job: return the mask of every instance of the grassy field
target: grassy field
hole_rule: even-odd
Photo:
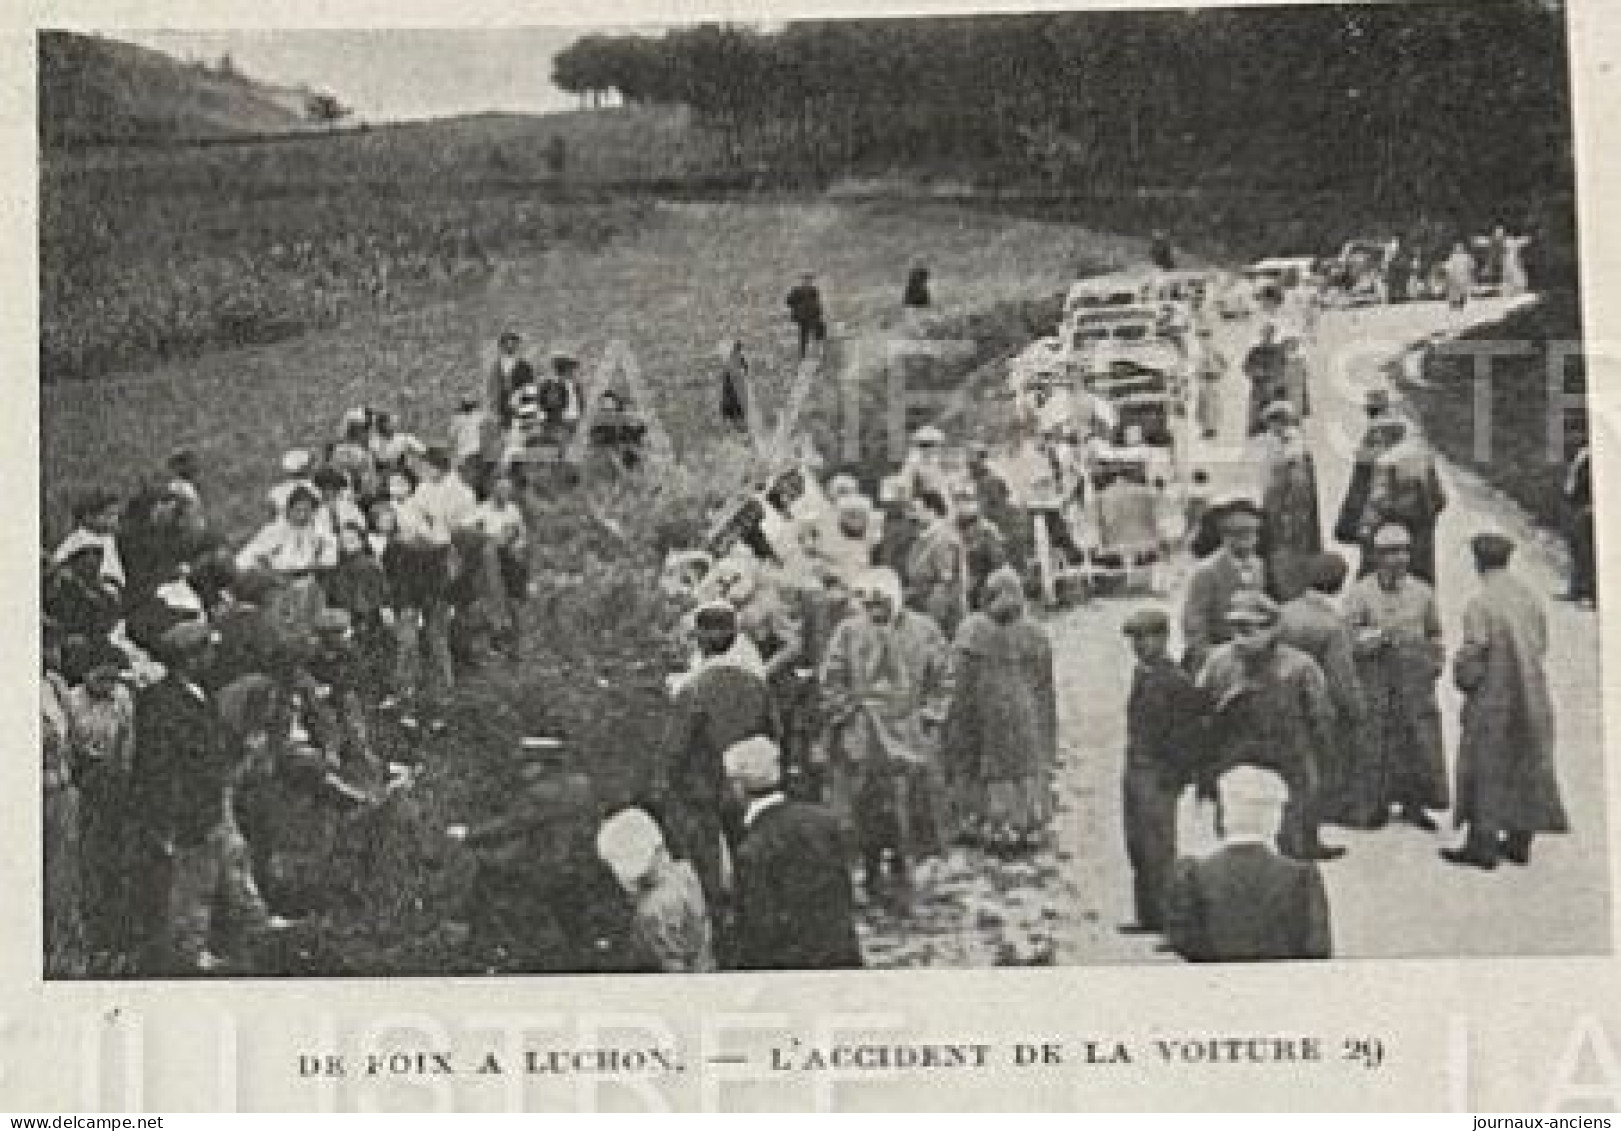
[[[1074,272],[1141,254],[1138,244],[1082,230],[936,206],[762,200],[751,203],[662,204],[649,209],[634,231],[594,247],[571,242],[501,261],[488,282],[450,299],[398,313],[358,314],[343,327],[161,365],[146,371],[42,386],[42,431],[47,535],[61,533],[66,499],[92,484],[127,489],[180,443],[198,450],[210,509],[224,528],[241,538],[262,518],[262,498],[282,449],[331,439],[345,409],[362,403],[392,410],[425,439],[441,439],[457,397],[482,390],[487,345],[502,327],[518,327],[537,351],[562,343],[579,350],[590,373],[608,355],[623,359],[665,432],[679,467],[632,484],[614,480],[537,507],[534,518],[543,596],[532,603],[522,668],[480,672],[463,689],[449,735],[418,747],[430,771],[411,797],[359,822],[332,824],[305,813],[290,864],[292,885],[318,914],[303,951],[282,956],[280,967],[312,973],[401,973],[459,969],[472,960],[441,929],[462,914],[470,863],[438,834],[446,824],[498,811],[515,782],[513,751],[522,733],[561,734],[608,804],[637,795],[648,754],[663,733],[662,678],[673,662],[669,614],[652,595],[660,543],[692,531],[705,509],[739,482],[750,462],[740,440],[720,437],[715,349],[722,336],[742,336],[754,360],[764,405],[779,400],[795,365],[795,345],[782,297],[801,269],[817,269],[837,336],[834,353],[869,375],[883,368],[883,328],[898,323],[900,289],[912,258],[927,257],[935,277],[935,335],[966,335],[976,343],[964,364],[986,360],[1022,341],[1030,296],[1059,292]],[[840,401],[832,381],[817,386],[807,411],[813,432],[835,434]],[[384,743],[396,750],[406,736],[387,732]]]

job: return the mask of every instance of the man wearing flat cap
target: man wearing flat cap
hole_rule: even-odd
[[[653,795],[658,799],[672,857],[691,861],[703,888],[706,902],[717,922],[717,934],[728,902],[723,878],[728,850],[723,845],[727,792],[722,753],[748,738],[777,736],[777,722],[765,678],[736,654],[739,626],[736,610],[726,601],[712,601],[697,609],[694,619],[698,663],[674,693],[669,725],[653,766]]]
[[[1344,854],[1342,848],[1324,846],[1318,838],[1319,767],[1332,751],[1333,710],[1322,671],[1308,655],[1279,640],[1280,609],[1263,593],[1246,590],[1234,594],[1227,613],[1233,639],[1215,649],[1199,674],[1198,683],[1211,704],[1211,746],[1218,766],[1250,765],[1274,770],[1289,786],[1289,801],[1278,840],[1279,851],[1299,859],[1328,860]]]
[[[1387,522],[1370,539],[1376,571],[1352,584],[1343,608],[1353,636],[1359,678],[1369,714],[1370,757],[1366,773],[1373,826],[1384,824],[1393,805],[1403,820],[1427,832],[1437,827],[1429,811],[1447,808],[1449,798],[1436,687],[1445,659],[1439,610],[1431,587],[1411,573],[1413,538],[1403,525]]]
[[[1162,609],[1151,607],[1137,610],[1127,619],[1123,630],[1137,659],[1127,704],[1126,751],[1122,788],[1126,849],[1133,876],[1134,921],[1121,929],[1127,933],[1154,932],[1164,927],[1164,902],[1176,854],[1176,810],[1181,791],[1196,775],[1198,754],[1204,749],[1205,697],[1169,655],[1170,618]]]
[[[842,827],[836,817],[822,805],[788,798],[781,787],[781,751],[771,739],[756,737],[729,747],[722,757],[730,786],[744,807],[737,857],[738,966],[743,969],[827,969],[860,967],[863,963],[854,926],[854,901]]]
[[[1227,616],[1234,595],[1241,591],[1263,592],[1266,588],[1266,568],[1260,553],[1260,540],[1264,520],[1260,508],[1250,499],[1228,499],[1214,508],[1214,521],[1221,532],[1222,546],[1193,569],[1189,581],[1180,622],[1185,651],[1183,661],[1189,673],[1196,673],[1214,648],[1232,638]]]
[[[1547,637],[1542,608],[1530,589],[1508,571],[1514,543],[1499,534],[1486,533],[1473,538],[1471,546],[1481,584],[1464,611],[1462,640],[1454,659],[1454,681],[1465,696],[1456,777],[1455,823],[1469,831],[1464,846],[1440,853],[1449,863],[1491,869],[1501,858],[1528,865],[1536,833],[1569,831],[1556,771],[1554,713],[1544,671]]]

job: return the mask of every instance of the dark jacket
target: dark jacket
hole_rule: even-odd
[[[1144,770],[1152,767],[1167,786],[1185,784],[1196,773],[1196,760],[1206,746],[1203,738],[1207,709],[1207,698],[1180,667],[1168,657],[1149,665],[1136,666],[1127,705],[1127,735],[1126,760],[1128,767]]]
[[[1317,865],[1281,856],[1262,843],[1229,844],[1203,860],[1184,859],[1178,863],[1168,899],[1166,931],[1171,948],[1190,962],[1226,962],[1331,958],[1331,930],[1326,891]]]
[[[500,360],[492,363],[489,376],[486,403],[498,416],[502,423],[509,423],[512,416],[511,396],[514,390],[524,384],[534,384],[536,377],[533,367],[527,360],[520,358],[515,361],[510,374],[502,374]]]
[[[150,833],[157,839],[185,847],[200,844],[225,816],[225,791],[233,764],[233,751],[212,700],[197,695],[172,673],[139,694],[136,701],[136,747],[131,784],[138,812]]]
[[[746,969],[830,969],[859,967],[863,964],[854,925],[854,903],[849,873],[845,865],[843,836],[838,820],[823,806],[789,799],[763,810],[745,831],[737,855],[739,922],[739,967]]]
[[[819,291],[813,284],[803,283],[791,289],[786,298],[786,304],[789,310],[791,319],[797,324],[812,325],[823,321],[823,313]]]

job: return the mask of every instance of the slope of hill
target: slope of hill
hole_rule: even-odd
[[[38,44],[39,119],[41,143],[48,146],[135,140],[184,140],[294,131],[305,127],[301,92],[265,86],[245,77],[179,61],[156,51],[99,37],[54,31],[40,33]]]

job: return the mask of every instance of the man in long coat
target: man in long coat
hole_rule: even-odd
[[[1266,407],[1262,417],[1268,431],[1264,438],[1264,485],[1262,502],[1268,551],[1267,560],[1272,597],[1281,602],[1289,601],[1306,589],[1305,567],[1310,558],[1323,548],[1315,464],[1301,434],[1299,413],[1289,401],[1278,401]]]
[[[1515,864],[1528,864],[1535,833],[1569,831],[1554,765],[1555,720],[1543,666],[1547,642],[1543,612],[1530,590],[1507,571],[1514,544],[1500,535],[1482,534],[1470,543],[1482,586],[1465,609],[1462,641],[1454,660],[1454,680],[1465,696],[1457,773],[1455,824],[1469,827],[1465,846],[1440,853],[1451,863],[1493,868],[1500,854]]]
[[[1189,578],[1181,619],[1185,668],[1196,675],[1213,649],[1232,638],[1227,616],[1234,594],[1244,590],[1260,592],[1266,589],[1266,568],[1259,549],[1264,518],[1259,507],[1247,500],[1229,500],[1213,510],[1213,522],[1221,531],[1221,547],[1197,566]]]
[[[895,868],[891,878],[904,884],[909,878],[908,862],[941,851],[945,828],[943,773],[939,761],[938,736],[952,693],[949,644],[932,620],[901,605],[900,581],[891,570],[875,568],[855,583],[856,609],[833,631],[821,669],[833,804],[854,826],[869,888],[884,882],[886,858]]]
[[[1312,657],[1323,672],[1333,710],[1333,744],[1321,768],[1319,819],[1349,827],[1364,828],[1373,825],[1377,799],[1371,795],[1376,776],[1368,765],[1367,708],[1356,666],[1352,631],[1335,601],[1348,575],[1348,564],[1340,554],[1321,553],[1307,561],[1308,589],[1282,607],[1281,640]]]
[[[854,899],[844,853],[843,833],[837,818],[822,805],[788,798],[781,787],[779,750],[769,740],[752,739],[728,749],[723,758],[728,781],[745,806],[738,855],[738,967],[744,969],[831,969],[860,967],[863,963],[854,924]]]
[[[1432,588],[1409,572],[1412,541],[1405,527],[1391,522],[1382,527],[1372,540],[1377,572],[1354,583],[1345,600],[1345,615],[1352,632],[1358,672],[1369,715],[1371,814],[1375,828],[1388,820],[1390,806],[1398,806],[1403,819],[1427,832],[1437,828],[1427,810],[1446,809],[1449,797],[1435,684],[1444,666],[1441,621]]]
[[[707,904],[715,914],[725,905],[724,826],[727,792],[722,756],[727,748],[752,736],[774,737],[777,724],[765,678],[734,657],[739,630],[736,610],[722,600],[702,606],[694,616],[700,658],[696,671],[686,678],[674,695],[670,728],[654,765],[653,793],[660,798],[672,856],[691,861],[703,887]]]

